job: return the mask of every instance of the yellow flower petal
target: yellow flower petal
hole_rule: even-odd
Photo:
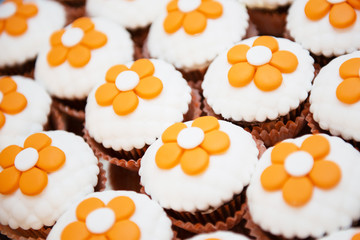
[[[0,111],[0,129],[3,127],[6,121],[5,114],[4,116],[3,112]]]
[[[126,196],[118,196],[110,201],[107,205],[107,207],[111,208],[114,212],[116,221],[123,220],[125,220],[131,217],[135,211],[136,207],[135,204],[132,199]]]
[[[177,3],[178,5],[178,0],[173,0],[168,3],[166,8],[168,12],[169,12],[173,11],[178,10],[178,6]]]
[[[180,29],[183,24],[183,19],[184,21],[185,14],[179,11],[174,11],[169,13],[168,14],[163,23],[163,25],[165,32],[170,34],[174,33]]]
[[[0,194],[4,194],[4,195],[13,193],[13,192],[17,190],[19,186],[19,182],[21,174],[20,171],[19,171],[13,166],[14,167],[7,168],[1,171],[0,174]]]
[[[126,240],[138,240],[140,239],[141,233],[139,227],[133,222],[129,220],[123,220],[125,221],[120,221],[114,224],[114,225],[106,234],[109,239],[110,240],[119,240],[117,239]]]
[[[265,91],[272,91],[278,88],[282,83],[282,75],[280,71],[276,68],[268,64],[265,65],[261,66],[257,68],[257,70],[254,77],[254,82],[255,84],[260,90]]]
[[[114,65],[108,70],[105,77],[107,82],[114,83],[115,83],[116,80],[119,74],[124,71],[129,70],[127,66],[123,65]]]
[[[269,48],[273,53],[277,51],[278,51],[279,47],[277,40],[274,37],[270,36],[260,36],[254,41],[253,46],[264,46]]]
[[[76,45],[70,49],[68,54],[67,57],[68,60],[70,65],[76,68],[79,68],[84,66],[90,61],[91,57],[91,51],[87,48],[81,45]]]
[[[283,50],[285,51],[277,51],[274,53],[270,62],[270,64],[280,70],[280,72],[285,73],[290,73],[294,72],[297,68],[298,64],[298,60],[296,56],[291,52],[287,51]]]
[[[183,26],[186,33],[192,35],[194,35],[203,32],[205,29],[207,24],[207,20],[204,14],[201,13],[197,11],[194,11],[187,13],[184,18]]]
[[[0,33],[1,35],[4,30],[5,28],[5,21],[4,20],[0,20]]]
[[[55,46],[62,45],[62,36],[65,32],[65,29],[60,29],[62,30],[59,30],[53,33],[50,38],[50,42],[51,46]]]
[[[217,130],[216,130],[206,133],[203,141],[200,146],[210,154],[218,154],[224,152],[229,148],[230,144],[230,139],[228,135],[225,132]]]
[[[181,157],[180,162],[181,167],[184,173],[188,174],[189,175],[196,175],[201,173],[205,171],[207,168],[209,164],[209,156],[207,152],[201,148],[199,147],[190,150],[186,150]]]
[[[32,196],[40,194],[44,189],[46,186],[48,182],[48,178],[47,174],[43,171],[35,167],[27,171],[22,173],[19,183],[19,187],[22,193],[26,195]]]
[[[140,97],[144,99],[151,99],[157,97],[161,92],[163,88],[163,85],[160,79],[154,76],[150,76],[148,77],[142,78],[139,83],[134,90],[136,94]]]
[[[16,91],[17,87],[17,85],[15,81],[10,77],[4,77],[0,79],[0,91],[4,94],[6,94],[13,91]]]
[[[241,63],[234,64],[230,69],[228,73],[228,80],[230,85],[237,88],[242,87],[244,87],[250,83],[254,78],[256,70],[256,68],[247,62],[239,62]]]
[[[184,123],[176,123],[172,125],[165,130],[162,135],[162,140],[164,143],[171,142],[175,142],[177,141],[177,137],[181,130],[182,130],[187,127]]]
[[[205,134],[206,133],[215,130],[219,129],[220,127],[219,121],[214,117],[212,116],[204,116],[195,119],[192,124],[192,127],[197,127],[203,130]]]
[[[338,4],[334,4],[330,11],[329,18],[330,24],[336,28],[346,28],[351,26],[355,23],[357,16],[355,11],[352,6],[345,2],[343,2]]]
[[[339,69],[339,73],[341,77],[341,78],[345,79],[350,78],[359,77],[360,65],[360,58],[352,58],[342,63]]]
[[[81,41],[82,44],[91,49],[94,49],[99,48],[103,46],[107,43],[107,36],[101,32],[94,30],[92,30],[85,33],[84,36]]]
[[[314,184],[316,186],[323,189],[330,189],[334,187],[340,182],[341,176],[341,171],[338,165],[334,162],[325,160],[320,160],[322,161],[318,161],[314,162],[314,164],[313,168],[309,174],[309,176]]]
[[[26,19],[23,18],[15,15],[13,15],[6,20],[5,25],[5,31],[10,35],[14,36],[18,36],[26,32],[27,28],[28,28]]]
[[[112,104],[115,98],[120,92],[114,83],[106,83],[102,85],[96,90],[95,95],[96,102],[101,106],[108,106]]]
[[[101,208],[105,207],[105,204],[99,199],[95,197],[91,197],[84,200],[77,206],[76,211],[76,215],[77,219],[83,222],[85,222],[88,215],[95,210]]]
[[[179,164],[181,155],[182,155],[183,151],[181,147],[175,142],[170,142],[172,143],[166,143],[160,147],[156,153],[155,157],[155,161],[157,165],[160,169],[170,169],[174,167]]]
[[[357,9],[360,10],[360,1],[356,0],[347,0],[347,1],[352,7]]]
[[[320,19],[324,17],[329,12],[331,8],[331,4],[326,0],[309,0],[305,6],[305,14],[310,20],[314,20],[315,21]]]
[[[120,92],[115,98],[113,102],[113,108],[116,114],[120,115],[121,116],[126,115],[134,111],[138,105],[139,99],[138,101],[138,96],[132,91],[128,91],[126,92]]]
[[[87,32],[93,29],[94,29],[95,25],[94,24],[91,20],[90,18],[86,17],[82,17],[77,19],[72,23],[72,27],[75,28],[75,27],[80,28],[85,32]]]
[[[221,4],[219,2],[213,1],[202,1],[202,2],[198,9],[197,10],[201,12],[208,18],[215,19],[221,16],[223,12],[223,8]]]
[[[283,164],[272,164],[263,171],[260,178],[261,183],[264,189],[268,191],[273,191],[282,189],[282,188],[289,176],[286,171]]]
[[[85,223],[85,222],[76,221],[71,223],[65,227],[61,234],[61,240],[87,240],[91,237],[91,233],[89,232]]]
[[[339,84],[336,90],[336,95],[339,100],[344,103],[349,104],[353,104],[359,101],[360,99],[360,78],[348,78],[343,81],[343,82]]]
[[[315,161],[323,158],[327,156],[327,155],[330,151],[330,145],[327,139],[324,137],[320,135],[313,135],[305,139],[300,148],[303,151],[305,151],[312,155]]]
[[[54,146],[48,146],[40,151],[39,154],[38,162],[37,162],[36,166],[46,172],[53,172],[61,168],[64,164],[66,160],[66,156],[62,150]]]
[[[21,112],[27,105],[27,100],[24,95],[18,92],[11,92],[9,93],[4,95],[2,100],[0,104],[0,108],[4,113],[11,114],[16,114]]]
[[[26,18],[27,18],[35,16],[38,12],[38,9],[36,5],[34,4],[28,3],[30,4],[26,4],[20,5],[17,9],[16,15],[17,14],[21,15]]]
[[[299,149],[295,144],[287,142],[278,142],[274,147],[271,152],[271,159],[272,163],[277,164],[284,164],[285,160],[290,154],[295,152],[299,150]]]
[[[306,177],[295,178],[291,177],[291,178],[287,180],[282,189],[283,197],[285,201],[286,202],[290,205],[294,207],[299,207],[304,205],[311,199],[313,190],[313,186],[310,180]]]
[[[10,167],[14,165],[15,159],[18,153],[19,153],[23,150],[20,146],[14,145],[10,145],[2,150],[0,154],[0,167],[4,169]]]
[[[48,52],[47,56],[47,60],[50,66],[54,66],[52,67],[58,66],[65,62],[69,49],[61,45],[59,45],[54,47]]]
[[[52,141],[50,137],[43,133],[36,133],[34,134],[33,134],[28,137],[27,138],[24,143],[24,148],[28,148],[30,147],[35,149],[38,151],[39,151],[50,145]]]
[[[155,69],[152,62],[150,60],[146,59],[139,59],[133,63],[130,69],[130,70],[134,71],[138,74],[140,79],[153,75]]]
[[[247,61],[246,55],[248,51],[250,48],[250,46],[243,44],[238,44],[233,47],[228,51],[227,56],[228,61],[230,64],[234,64]]]
[[[360,240],[360,233],[356,233],[356,234],[352,236],[351,240]]]

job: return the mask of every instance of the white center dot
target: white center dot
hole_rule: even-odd
[[[182,147],[184,149],[192,149],[198,146],[203,142],[205,135],[202,129],[201,129],[197,127],[189,127],[191,128],[186,128],[180,131],[177,138],[177,142],[181,148]]]
[[[132,71],[122,71],[117,77],[115,83],[116,87],[121,91],[128,91],[134,89],[138,84],[140,80],[139,76],[136,72]]]
[[[19,152],[15,158],[15,162],[14,163],[16,169],[20,171],[26,171],[30,169],[35,166],[38,160],[39,156],[38,152],[36,149],[32,148],[27,148]]]
[[[0,19],[4,19],[8,18],[16,13],[17,8],[15,3],[11,2],[8,2],[0,4]]]
[[[0,90],[0,103],[1,103],[3,99],[3,95],[4,96],[2,92]]]
[[[115,220],[115,215],[114,211],[109,208],[100,208],[95,210],[88,215],[86,219],[86,226],[88,230],[92,233],[97,234],[101,234],[106,232],[114,225],[116,218]]]
[[[201,4],[201,0],[179,0],[178,2],[178,6],[180,10],[180,11],[185,12],[190,12],[197,9]]]
[[[286,172],[292,176],[297,177],[305,176],[306,175],[310,172],[313,167],[314,162],[313,158],[309,153],[302,151],[298,151],[296,152],[291,154],[286,158],[285,163],[285,168]]]
[[[270,61],[272,57],[272,53],[270,49],[264,46],[254,46],[249,49],[246,55],[247,61],[252,65],[256,66],[260,66],[270,62]]]
[[[327,0],[328,2],[332,4],[336,4],[344,2],[347,2],[344,0]]]
[[[77,44],[81,41],[84,35],[84,33],[82,29],[80,28],[70,28],[66,30],[62,36],[61,40],[64,46],[69,47],[75,46]]]

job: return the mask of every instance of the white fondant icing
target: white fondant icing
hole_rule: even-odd
[[[139,76],[136,72],[132,71],[128,70],[130,71],[124,71],[120,73],[116,79],[115,84],[117,88],[121,91],[128,91],[134,89],[138,84],[140,80]]]
[[[222,240],[250,240],[249,238],[243,235],[238,234],[233,232],[227,231],[216,231],[218,232],[206,233],[198,234],[195,236],[187,239],[190,240],[207,240],[211,238],[212,239],[216,238]]]
[[[4,96],[2,92],[0,90],[0,103],[1,103],[3,99],[3,95]]]
[[[35,3],[38,9],[37,15],[27,19],[27,31],[20,36],[12,36],[3,31],[0,37],[0,67],[11,66],[17,64],[21,64],[29,60],[35,59],[35,58],[42,47],[48,43],[50,35],[52,32],[64,26],[66,21],[66,13],[64,7],[59,3],[55,1],[41,0],[24,0],[24,3]]]
[[[245,36],[249,23],[248,24],[249,17],[245,6],[234,0],[217,0],[223,7],[223,13],[219,18],[213,19],[207,19],[207,25],[205,30],[201,33],[194,35],[189,35],[181,27],[177,32],[170,34],[166,33],[163,26],[164,19],[167,15],[166,11],[157,18],[151,25],[147,41],[147,46],[150,56],[162,59],[172,64],[177,68],[188,70],[195,70],[207,67],[212,60],[222,51],[231,45],[240,40]]]
[[[354,9],[357,15],[355,23],[351,26],[343,29],[335,28],[329,23],[329,13],[322,18],[316,21],[313,21],[307,18],[304,11],[305,6],[308,0],[296,0],[289,8],[286,27],[290,34],[294,39],[297,42],[316,55],[323,55],[327,57],[338,56],[356,51],[360,49],[360,12],[358,9]]]
[[[329,3],[334,4],[343,3],[341,2],[346,2],[346,0],[327,0]]]
[[[0,194],[0,224],[7,225],[13,229],[21,228],[25,230],[32,229],[36,230],[46,226],[52,226],[55,222],[68,208],[73,202],[93,192],[98,180],[97,176],[99,172],[98,161],[93,152],[83,138],[72,133],[63,131],[48,131],[43,133],[49,136],[52,140],[51,145],[60,148],[65,154],[66,160],[63,166],[57,171],[48,174],[48,183],[44,190],[38,195],[30,197],[21,193],[20,189],[9,195],[4,195]],[[0,166],[0,171],[4,170]]]
[[[66,61],[62,64],[56,67],[50,66],[47,60],[47,55],[50,49],[50,45],[48,43],[41,51],[37,59],[35,69],[35,80],[44,86],[51,95],[63,99],[67,99],[71,100],[76,99],[80,99],[84,100],[95,85],[102,81],[108,69],[112,66],[118,64],[122,64],[132,60],[134,51],[132,41],[129,34],[124,28],[113,22],[103,18],[92,18],[96,30],[101,32],[107,36],[107,41],[105,45],[99,48],[91,50],[91,59],[84,67],[76,68],[73,67]],[[66,29],[72,28],[71,26],[67,26]]]
[[[155,19],[166,7],[168,0],[138,0],[134,1],[122,0],[109,0],[105,1],[101,0],[86,0],[86,11],[89,16],[96,17],[106,17],[119,24],[126,28],[133,30],[139,28],[143,28],[151,24]]]
[[[16,169],[23,172],[28,170],[35,166],[38,160],[39,156],[38,152],[36,149],[29,147],[31,148],[27,148],[18,153],[16,157],[15,158],[14,164]]]
[[[253,81],[244,87],[235,88],[230,85],[228,79],[228,72],[232,65],[228,63],[227,56],[228,50],[222,52],[212,63],[209,67],[206,73],[202,84],[203,94],[207,102],[212,108],[216,114],[221,114],[223,118],[249,122],[257,121],[262,122],[268,119],[273,120],[279,117],[287,114],[292,110],[298,108],[300,103],[306,99],[311,88],[311,83],[314,77],[314,69],[313,65],[314,61],[307,50],[303,49],[300,45],[284,38],[276,38],[279,44],[279,50],[286,50],[292,52],[298,58],[298,66],[294,72],[287,74],[282,74],[283,79],[281,85],[273,91],[268,92],[264,92],[257,88]],[[245,44],[251,46],[257,37],[253,37],[240,42],[237,44]]]
[[[188,175],[182,171],[180,164],[171,169],[165,170],[158,168],[155,162],[155,156],[157,151],[163,144],[161,138],[154,142],[147,150],[142,158],[139,173],[141,180],[141,185],[144,186],[145,192],[150,195],[152,199],[156,201],[164,208],[182,212],[183,211],[191,212],[200,211],[206,211],[210,209],[216,209],[226,202],[230,201],[235,194],[240,194],[248,183],[256,165],[258,160],[258,150],[255,142],[250,134],[243,129],[229,122],[220,120],[220,130],[226,133],[230,139],[230,148],[222,154],[210,155],[210,161],[207,169],[201,174],[194,176]],[[184,122],[190,128],[192,122]]]
[[[341,239],[348,240],[352,240],[352,237],[356,234],[360,233],[360,229],[358,226],[357,228],[353,228],[337,231],[329,235],[318,239],[319,240],[337,240]]]
[[[127,196],[132,199],[136,206],[136,210],[129,220],[135,223],[139,227],[141,234],[141,240],[169,240],[173,239],[173,232],[171,228],[171,222],[164,211],[156,202],[151,200],[145,195],[130,191],[104,191],[90,194],[85,198],[94,197],[98,198],[106,204],[107,204],[114,198],[118,196]],[[77,220],[75,211],[79,202],[85,199],[84,198],[74,203],[58,220],[50,232],[47,238],[49,240],[60,240],[63,229],[69,224]]]
[[[275,235],[280,235],[286,239],[312,237],[317,238],[341,229],[349,228],[353,221],[360,219],[360,190],[356,183],[360,182],[360,153],[355,148],[338,137],[334,137],[322,134],[330,142],[330,151],[325,159],[334,162],[340,167],[341,173],[341,178],[339,183],[334,188],[324,190],[314,186],[311,200],[301,207],[293,207],[284,202],[281,190],[277,191],[265,191],[260,182],[260,177],[262,173],[267,167],[271,165],[271,154],[273,147],[266,150],[258,162],[255,172],[247,189],[247,201],[252,220],[264,230]],[[284,142],[291,142],[300,147],[303,141],[311,135],[305,135],[295,139],[288,139]]]
[[[180,131],[177,138],[177,142],[179,145],[181,147],[185,149],[192,149],[198,146],[203,142],[205,135],[202,129],[201,129],[197,127],[188,127],[190,128],[186,128]]]
[[[105,207],[106,208],[100,208],[95,210],[88,215],[86,219],[86,226],[87,228],[91,233],[98,234],[104,233],[108,231],[114,224],[116,220],[115,218],[115,214],[113,210]]]
[[[312,156],[308,153],[303,151],[299,151],[289,155],[286,159],[284,164],[286,172],[291,176],[300,177],[307,175],[311,170],[313,166],[314,162],[314,160]]]
[[[0,4],[0,19],[5,19],[11,16],[16,12],[17,8],[16,4],[12,2],[5,2]]]
[[[170,124],[183,121],[183,115],[188,111],[191,100],[191,89],[183,78],[181,73],[175,70],[173,66],[161,60],[150,59],[155,68],[154,76],[158,78],[162,81],[163,87],[162,92],[155,98],[146,100],[139,97],[139,103],[134,112],[124,116],[120,116],[115,113],[112,106],[102,107],[97,104],[95,97],[95,92],[98,86],[106,82],[104,77],[101,78],[103,82],[93,89],[88,98],[85,110],[85,126],[91,136],[105,147],[112,148],[117,151],[123,149],[126,151],[136,148],[142,149],[147,144],[153,143]],[[130,62],[125,65],[130,68],[133,62]]]
[[[346,61],[352,58],[360,58],[360,51],[356,51],[356,52],[338,57],[322,68],[314,81],[310,97],[310,110],[313,114],[314,119],[322,129],[327,130],[333,135],[340,136],[347,140],[353,139],[360,142],[360,102],[352,104],[346,104],[339,101],[336,96],[336,90],[338,86],[343,80],[339,74],[339,67]]]
[[[70,28],[66,30],[62,36],[61,40],[63,45],[67,47],[72,47],[79,43],[82,39],[84,35],[84,31],[80,28],[77,28],[73,27],[75,28]]]
[[[292,0],[238,0],[243,3],[249,8],[258,8],[263,9],[274,10],[277,8],[289,5],[294,1]]]
[[[252,65],[256,66],[260,66],[270,62],[271,58],[272,58],[272,54],[271,50],[267,47],[263,46],[254,46],[249,49],[246,55],[247,61]]]
[[[7,114],[3,112],[5,116],[5,123],[0,130],[0,150],[11,144],[21,145],[25,137],[33,133],[42,131],[48,121],[48,117],[50,113],[50,109],[52,101],[49,95],[42,86],[41,86],[32,79],[21,76],[9,76],[15,81],[17,85],[16,91],[24,95],[27,100],[27,104],[24,110],[16,114]]]
[[[201,0],[179,0],[178,3],[178,7],[180,11],[185,12],[190,12],[195,10],[200,6],[201,2]]]

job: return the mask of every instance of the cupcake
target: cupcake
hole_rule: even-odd
[[[68,240],[89,239],[93,238],[115,240],[121,239],[144,240],[171,240],[173,236],[173,232],[171,228],[171,222],[161,207],[156,203],[143,194],[139,194],[131,191],[105,191],[90,194],[76,203],[64,213],[55,225],[48,236],[47,240]]]
[[[356,240],[360,238],[360,228],[352,228],[348,229],[335,232],[329,235],[319,239],[317,240],[336,240],[340,239],[347,240]]]
[[[314,55],[317,62],[323,66],[327,64],[332,58],[353,52],[360,49],[360,4],[356,1],[307,0],[296,0],[292,5],[289,10],[286,27],[289,33],[290,37],[307,49]]]
[[[27,137],[22,145],[11,145],[2,150],[0,156],[0,232],[14,239],[25,238],[45,239],[51,227],[72,203],[92,192],[97,184],[99,171],[98,162],[92,151],[82,138],[71,133],[59,130],[57,131],[47,131],[33,134]]]
[[[247,220],[246,226],[250,231],[250,235],[256,239],[307,239],[318,238],[336,231],[351,227],[353,222],[360,218],[360,190],[357,184],[360,180],[360,154],[357,150],[340,138],[323,134],[312,135],[308,134],[298,138],[285,140],[265,151],[258,163],[247,190],[247,202],[249,213],[244,216]]]
[[[245,37],[249,24],[249,17],[244,5],[234,0],[173,0],[168,3],[167,8],[151,25],[144,49],[144,55],[162,59],[172,64],[184,74],[185,79],[195,81],[201,80],[206,69],[211,61],[222,51],[231,45]]]
[[[243,235],[238,234],[233,232],[227,231],[216,231],[218,232],[200,234],[188,239],[189,240],[250,240],[249,238]]]
[[[61,28],[66,24],[66,12],[63,6],[53,1],[39,0],[8,0],[0,2],[0,75],[23,75],[32,76],[36,58],[41,48],[47,42],[49,37],[52,32]]]
[[[282,37],[285,31],[286,19],[289,7],[292,4],[293,0],[238,0],[245,4],[247,8],[251,21],[255,24],[258,31],[260,35],[270,35],[280,37]]]
[[[142,47],[148,33],[150,25],[156,18],[165,8],[168,0],[152,0],[154,1],[142,0],[131,1],[125,0],[87,0],[86,5],[86,14],[92,17],[104,17],[108,18],[126,28],[131,34],[133,40],[136,46],[136,50],[137,58],[140,58],[142,51]]]
[[[32,79],[21,76],[0,76],[0,151],[10,144],[22,144],[24,139],[30,134],[49,129],[56,125],[55,115],[51,111],[51,106],[52,102],[48,93],[37,83]]]
[[[63,113],[66,118],[66,129],[81,135],[84,118],[84,108],[86,104],[86,98],[93,87],[103,79],[106,73],[107,69],[115,64],[121,64],[132,60],[134,51],[133,44],[131,40],[130,35],[124,28],[109,20],[102,18],[90,18],[84,17],[76,20],[65,28],[55,32],[51,36],[48,43],[42,49],[36,62],[35,73],[35,80],[45,87],[53,98],[56,107]]]
[[[199,114],[200,104],[198,97],[191,89],[180,73],[172,65],[161,60],[151,59],[140,59],[134,62],[130,62],[125,65],[114,65],[107,71],[106,76],[99,79],[101,83],[91,91],[88,97],[85,112],[85,137],[87,141],[94,150],[97,156],[120,166],[134,170],[138,170],[140,163],[140,159],[148,146],[154,142],[168,126],[176,122],[180,122],[186,119],[190,119]]]
[[[242,219],[246,188],[257,163],[259,151],[256,143],[250,134],[238,126],[226,121],[221,120],[208,116],[183,123],[176,123],[172,125],[163,132],[160,139],[156,140],[147,150],[142,158],[139,173],[144,192],[161,205],[167,212],[175,226],[194,233],[212,232],[218,230],[229,230],[235,228]]]
[[[359,100],[360,78],[359,72],[360,68],[360,51],[338,57],[321,69],[314,81],[310,97],[310,113],[307,119],[313,133],[324,132],[333,135],[339,136],[346,140],[351,142],[355,146],[359,148],[360,136],[360,128],[359,124],[360,118],[360,104]]]
[[[231,121],[247,129],[255,136],[263,141],[267,147],[286,138],[297,136],[306,124],[305,117],[308,111],[306,100],[311,87],[311,83],[314,77],[314,61],[307,50],[303,49],[300,45],[287,39],[268,36],[260,36],[243,40],[229,49],[221,53],[211,64],[206,72],[202,86],[205,103],[204,110],[206,114]]]

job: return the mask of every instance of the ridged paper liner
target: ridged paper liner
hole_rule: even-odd
[[[241,121],[237,121],[227,120],[244,128],[257,138],[263,141],[266,147],[272,146],[279,142],[288,138],[293,138],[299,135],[299,134],[306,125],[306,121],[305,119],[308,114],[309,110],[309,104],[310,103],[306,102],[301,104],[298,108],[291,111],[286,115],[282,116],[275,120],[268,121],[260,123],[255,122],[251,123]],[[219,119],[223,119],[222,116],[215,113],[205,100],[203,102],[203,110],[205,114],[210,116],[214,116]]]
[[[10,76],[19,75],[27,77],[33,79],[34,77],[34,72],[36,57],[35,59],[31,59],[26,61],[26,62],[13,65],[10,66],[8,65],[0,67],[0,76]]]

